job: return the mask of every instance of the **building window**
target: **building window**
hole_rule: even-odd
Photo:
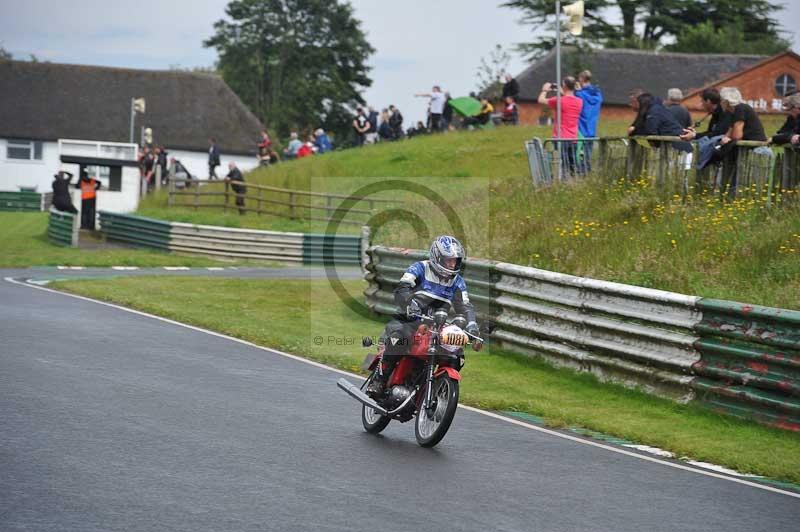
[[[778,96],[783,97],[789,93],[797,89],[797,84],[795,79],[791,75],[787,74],[783,74],[776,79],[775,84],[775,90]]]
[[[17,139],[7,139],[7,150],[6,157],[7,159],[30,160],[42,160],[43,143],[40,141],[33,141]]]
[[[101,182],[103,189],[111,191],[121,191],[121,167],[114,167],[90,165],[86,167],[87,172],[89,176],[94,178]]]

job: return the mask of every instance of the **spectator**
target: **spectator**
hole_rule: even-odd
[[[367,117],[364,112],[363,108],[359,107],[357,109],[357,114],[353,121],[353,127],[356,133],[356,142],[358,146],[363,146],[366,139],[366,135],[370,129],[370,125]]]
[[[280,159],[277,152],[272,148],[270,148],[269,154],[269,158],[270,164],[276,164],[281,161],[280,160]]]
[[[218,147],[216,143],[216,139],[212,137],[209,140],[209,145],[210,143],[208,162],[209,172],[209,176],[208,176],[210,180],[217,179],[216,171],[216,167],[220,165],[220,152]]]
[[[597,126],[600,116],[603,99],[603,93],[597,86],[592,84],[592,73],[588,70],[584,70],[578,74],[578,83],[576,87],[575,96],[579,97],[583,102],[581,113],[579,119],[579,135],[585,138],[592,138],[597,137]],[[591,162],[593,147],[593,140],[583,142],[582,165],[585,172],[591,171]]]
[[[471,117],[467,117],[463,122],[466,127],[471,128],[475,126],[485,125],[489,122],[494,111],[494,108],[489,101],[487,96],[482,96],[480,100],[481,102],[481,108],[479,114]]]
[[[381,120],[380,124],[378,128],[378,133],[380,140],[384,141],[388,141],[393,140],[394,136],[393,130],[390,124],[390,118],[389,114],[388,109],[383,109],[381,115]]]
[[[271,140],[266,130],[261,130],[261,139],[257,146],[258,150],[259,165],[268,165],[270,161],[269,153],[271,148]]]
[[[732,113],[732,123],[728,130],[719,141],[719,148],[715,160],[722,160],[722,177],[720,183],[720,189],[724,191],[727,187],[729,195],[735,195],[738,180],[737,169],[738,151],[735,147],[738,140],[762,141],[767,140],[760,120],[752,107],[743,102],[741,94],[738,89],[731,87],[723,87],[720,91],[721,105],[724,111]],[[769,149],[764,148],[763,153],[773,154]],[[761,148],[753,150],[758,153]]]
[[[441,129],[444,131],[450,129],[450,125],[452,121],[453,117],[453,108],[448,104],[452,99],[449,92],[445,92],[445,103],[444,108],[442,114],[442,124]]]
[[[742,140],[763,141],[767,140],[761,122],[753,108],[749,105],[743,102],[741,94],[736,88],[730,87],[725,87],[720,90],[720,96],[723,109],[733,114],[732,121],[732,125],[723,137],[720,142],[724,145],[732,141]]]
[[[442,117],[445,106],[445,96],[442,92],[440,87],[438,85],[433,87],[431,93],[418,93],[414,95],[417,97],[426,97],[430,98],[429,102],[430,124],[430,130],[433,132],[437,132],[442,130]]]
[[[299,159],[308,156],[313,155],[313,151],[314,145],[312,141],[307,141],[306,143],[302,143],[298,149],[296,154],[296,158]]]
[[[648,93],[642,93],[637,98],[637,115],[634,121],[632,135],[671,136],[680,136],[684,128],[680,125],[669,110],[665,107],[660,99]],[[671,143],[674,149],[691,154],[692,148],[690,143],[683,141],[676,141]]]
[[[505,105],[502,116],[502,122],[509,125],[517,125],[519,118],[518,109],[513,97],[507,96],[505,99]]]
[[[666,107],[672,114],[681,127],[684,129],[691,127],[692,123],[691,115],[686,107],[680,103],[683,99],[682,91],[678,88],[670,88],[668,92]]]
[[[81,190],[82,207],[81,210],[81,229],[95,230],[96,191],[101,188],[101,182],[89,176],[86,167],[82,167],[80,180],[75,184],[75,188]]]
[[[331,142],[328,136],[323,129],[319,128],[314,133],[314,143],[317,149],[317,153],[322,154],[327,152],[332,151],[333,147]]]
[[[505,82],[502,89],[502,97],[505,102],[506,97],[510,97],[517,101],[519,96],[519,85],[517,81],[510,74],[506,73],[504,77]]]
[[[73,174],[65,171],[59,171],[54,177],[52,185],[53,194],[52,201],[53,206],[58,210],[64,212],[75,214],[79,213],[72,203],[70,194],[69,187]]]
[[[770,139],[770,143],[778,145],[790,144],[796,147],[800,144],[800,93],[796,92],[792,92],[783,99],[783,107],[788,113],[786,121],[773,137]]]
[[[375,109],[371,106],[368,107],[367,119],[369,123],[369,130],[365,136],[365,144],[373,144],[377,142],[378,138],[378,117],[379,115]]]
[[[298,139],[298,132],[290,132],[290,140],[288,146],[284,150],[284,157],[287,159],[293,159],[297,158],[297,154],[303,143]]]
[[[409,138],[414,136],[427,134],[429,132],[426,128],[422,121],[418,121],[415,127],[410,128],[407,133]]]
[[[705,138],[720,137],[726,133],[732,122],[733,115],[724,111],[722,107],[719,90],[715,88],[706,88],[701,94],[701,105],[707,114],[704,118],[684,131],[681,137],[686,140]],[[696,129],[707,116],[711,117],[707,130],[702,133],[697,133]]]
[[[236,197],[235,203],[239,208],[240,215],[246,214],[244,196],[246,193],[246,186],[244,186],[244,177],[234,161],[229,161],[229,171],[225,179],[226,183],[230,183],[233,191]]]
[[[393,132],[393,138],[397,140],[403,138],[403,117],[400,111],[394,105],[390,105],[389,108],[390,113],[389,124]]]
[[[168,153],[163,145],[161,145],[156,148],[156,164],[161,170],[161,185],[163,185],[167,182],[168,166]]]
[[[146,185],[146,189],[149,193],[153,188],[154,172],[156,161],[156,156],[146,145],[143,150],[143,153],[140,164],[141,168],[142,178]]]
[[[574,77],[568,76],[562,80],[561,93],[561,125],[558,124],[558,118],[554,119],[553,130],[553,137],[557,139],[570,139],[561,144],[562,165],[568,169],[570,173],[575,173],[577,166],[577,151],[578,123],[584,101],[574,95],[577,83]],[[538,103],[547,105],[552,109],[557,109],[557,96],[547,97],[548,91],[558,89],[548,82],[544,84],[538,98]]]

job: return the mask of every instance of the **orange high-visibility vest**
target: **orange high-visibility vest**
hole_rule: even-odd
[[[96,196],[96,180],[92,178],[87,181],[81,180],[80,184],[81,190],[81,200],[94,199]]]

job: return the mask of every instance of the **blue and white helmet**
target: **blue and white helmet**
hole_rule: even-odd
[[[455,237],[444,235],[436,238],[433,242],[430,249],[430,264],[437,275],[444,279],[449,279],[460,273],[465,257],[465,251],[461,243]],[[450,259],[455,257],[456,263],[454,268],[450,269],[445,266],[445,259]]]

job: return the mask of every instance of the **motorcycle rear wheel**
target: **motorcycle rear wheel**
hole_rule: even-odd
[[[459,392],[459,382],[446,375],[442,375],[433,381],[434,390],[433,397],[435,404],[433,408],[420,410],[417,414],[415,425],[415,434],[418,444],[423,447],[432,447],[439,443],[447,432],[454,418],[458,404]]]

